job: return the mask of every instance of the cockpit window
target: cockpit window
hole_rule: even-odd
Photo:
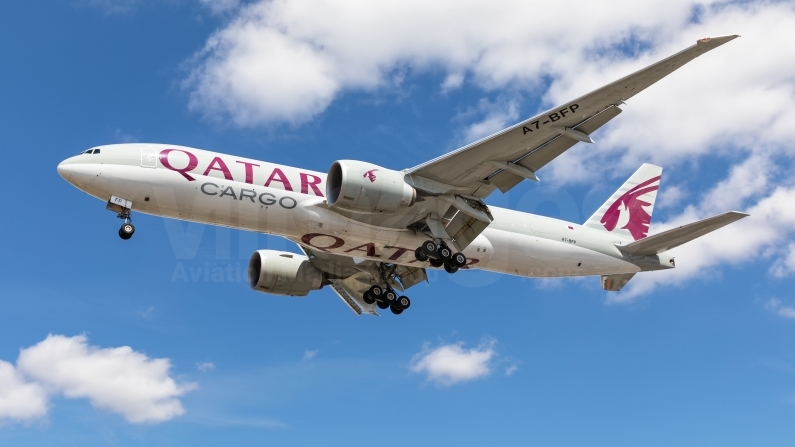
[[[100,149],[95,149],[93,152],[93,154],[100,154]]]
[[[91,154],[93,150],[94,149],[90,149],[88,150],[87,150],[81,153],[82,154]]]

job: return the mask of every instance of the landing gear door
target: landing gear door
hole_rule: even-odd
[[[141,167],[150,168],[157,168],[157,148],[153,146],[141,146]]]

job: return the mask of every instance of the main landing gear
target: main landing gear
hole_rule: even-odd
[[[405,310],[409,308],[411,303],[409,298],[405,296],[398,296],[396,292],[390,288],[383,288],[377,285],[375,285],[363,294],[364,303],[371,304],[375,303],[381,309],[385,309],[389,308],[393,314],[399,315]]]
[[[463,253],[453,253],[451,249],[443,242],[437,244],[435,241],[429,240],[415,250],[415,258],[421,262],[429,262],[432,266],[437,268],[443,266],[448,273],[455,273],[460,268],[466,265],[467,259]]]

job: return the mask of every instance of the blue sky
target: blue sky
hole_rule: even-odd
[[[795,298],[792,293],[795,252],[792,168],[795,61],[786,44],[795,11],[787,2],[672,2],[634,6],[615,1],[616,14],[586,11],[564,26],[547,25],[566,5],[533,12],[505,0],[488,7],[464,1],[452,21],[432,21],[440,12],[388,2],[375,11],[349,0],[305,11],[293,2],[62,0],[33,0],[0,4],[0,138],[5,149],[0,298],[0,445],[8,445],[390,445],[791,445],[795,437]],[[665,166],[652,232],[731,209],[750,210],[749,222],[679,251],[676,272],[637,275],[628,291],[609,296],[596,278],[539,281],[480,272],[430,273],[430,284],[411,289],[412,308],[400,316],[355,317],[328,288],[298,299],[254,293],[244,281],[203,277],[215,268],[244,271],[252,250],[297,248],[277,238],[135,215],[136,236],[128,242],[117,238],[118,221],[103,205],[64,182],[54,169],[58,162],[92,145],[138,141],[173,143],[323,171],[336,159],[359,159],[396,169],[411,167],[686,47],[702,36],[734,33],[744,37],[698,59],[629,102],[616,122],[596,135],[596,146],[577,147],[539,173],[542,182],[489,198],[491,204],[582,222],[644,161]],[[107,389],[104,359],[167,390],[150,409],[144,391],[120,398]],[[87,372],[68,379],[44,367],[56,342],[68,347]],[[422,361],[442,351],[474,363],[469,375],[446,376]],[[182,408],[156,417],[149,410],[167,405]],[[43,402],[38,412],[24,413],[35,396]]]

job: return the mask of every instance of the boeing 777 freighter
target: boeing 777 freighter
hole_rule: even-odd
[[[71,184],[104,202],[124,220],[118,235],[124,240],[133,236],[132,211],[282,236],[298,244],[304,254],[266,250],[255,251],[248,266],[248,280],[253,290],[278,295],[302,296],[328,285],[356,313],[377,314],[376,307],[400,314],[412,304],[403,291],[425,280],[427,268],[439,268],[453,274],[460,269],[478,269],[529,277],[551,277],[600,275],[603,289],[618,292],[638,272],[675,268],[674,260],[668,250],[747,216],[743,213],[730,212],[648,237],[649,226],[662,172],[660,167],[644,163],[583,225],[486,205],[483,200],[496,190],[504,193],[524,180],[538,181],[537,171],[579,142],[594,143],[590,135],[622,112],[621,106],[630,98],[693,59],[738,36],[699,39],[696,45],[599,89],[469,145],[409,169],[395,170],[361,161],[335,160],[327,174],[176,145],[154,144],[119,144],[93,147],[60,163],[57,171]]]

